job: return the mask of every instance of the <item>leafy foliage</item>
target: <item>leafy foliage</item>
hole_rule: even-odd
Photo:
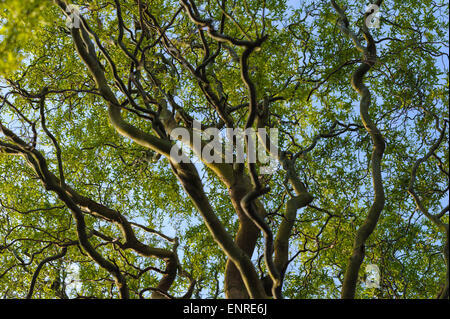
[[[83,17],[80,29],[67,27],[67,2],[42,0],[24,1],[0,1],[0,251],[0,293],[7,298],[95,298],[124,297],[127,289],[131,298],[168,297],[218,298],[242,296],[233,294],[233,249],[243,249],[259,278],[270,278],[271,268],[263,257],[270,244],[245,213],[242,198],[253,190],[251,165],[240,170],[239,165],[217,166],[199,162],[191,167],[176,166],[157,146],[146,147],[135,137],[116,125],[110,109],[120,108],[123,121],[171,146],[169,135],[174,125],[192,129],[192,118],[201,122],[203,127],[244,127],[249,119],[252,93],[256,98],[257,117],[263,127],[279,129],[279,159],[276,173],[260,176],[260,182],[271,189],[249,207],[259,213],[277,240],[287,220],[289,201],[307,194],[314,199],[295,208],[293,224],[288,234],[288,261],[279,270],[283,278],[282,295],[287,298],[339,298],[358,231],[364,226],[374,199],[373,137],[360,113],[360,96],[351,83],[352,76],[367,60],[344,31],[343,19],[328,1],[232,0],[73,1]],[[386,145],[380,166],[386,202],[374,229],[363,246],[364,258],[357,273],[355,298],[430,298],[448,295],[448,197],[449,192],[448,111],[448,1],[380,1],[381,28],[369,30],[377,50],[377,60],[363,79],[371,94],[369,116],[383,137]],[[358,41],[367,45],[363,26],[365,2],[359,1],[338,1]],[[366,288],[365,266],[376,263],[381,273],[380,288]],[[208,226],[215,217],[235,242],[232,250],[216,228]],[[39,151],[54,179],[44,176],[32,153]],[[82,243],[78,208],[82,214],[90,247]],[[254,245],[245,251],[246,235],[256,234]],[[240,294],[251,297],[251,289],[240,282]],[[172,270],[176,275],[167,287],[163,284]],[[46,259],[66,251],[64,255],[39,266]],[[246,71],[256,91],[249,90]],[[85,49],[94,62],[82,57]],[[119,103],[112,102],[105,86]],[[275,264],[279,253],[275,239]],[[247,62],[242,57],[251,49]],[[92,250],[102,257],[92,258]],[[306,190],[298,192],[299,182]]]

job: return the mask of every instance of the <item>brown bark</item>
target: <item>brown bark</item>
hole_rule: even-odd
[[[354,298],[359,274],[360,268],[365,256],[365,243],[376,227],[380,214],[384,207],[385,201],[384,189],[382,181],[381,170],[381,163],[385,147],[385,143],[384,138],[369,114],[369,108],[371,104],[371,94],[368,88],[364,83],[364,77],[376,62],[377,56],[375,43],[364,21],[361,29],[368,47],[362,46],[357,37],[349,28],[349,23],[343,9],[338,6],[335,1],[331,1],[333,6],[340,16],[341,22],[341,30],[352,39],[356,47],[363,55],[363,59],[362,63],[353,74],[351,81],[352,87],[360,96],[360,114],[364,127],[372,139],[373,145],[373,149],[371,157],[372,182],[375,196],[366,218],[362,225],[357,231],[353,245],[352,255],[349,259],[346,269],[341,294],[342,298]],[[369,13],[365,13],[363,22],[368,14]],[[379,6],[382,1],[375,3]]]
[[[254,251],[260,232],[256,225],[247,217],[240,204],[242,199],[251,189],[250,179],[246,176],[241,175],[234,180],[233,184],[229,186],[229,192],[232,204],[239,218],[239,227],[235,237],[235,242],[237,246],[245,252],[247,256],[251,257]],[[228,259],[225,270],[225,294],[226,298],[235,299],[246,299],[249,297],[237,268],[229,259]],[[264,213],[261,206],[260,214]]]

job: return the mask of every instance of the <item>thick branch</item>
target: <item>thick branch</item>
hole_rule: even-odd
[[[353,245],[353,251],[348,263],[344,277],[343,287],[341,292],[342,298],[354,298],[359,271],[365,255],[365,243],[376,227],[380,214],[384,207],[385,201],[384,189],[382,181],[381,170],[381,163],[385,147],[385,143],[384,138],[369,114],[369,108],[371,104],[371,95],[369,90],[363,81],[366,74],[376,62],[376,50],[375,43],[364,21],[361,29],[368,47],[363,47],[354,33],[350,30],[348,21],[344,11],[337,5],[335,1],[331,1],[333,6],[340,16],[342,21],[341,26],[343,33],[350,37],[359,51],[363,53],[363,62],[353,74],[351,82],[353,89],[358,92],[361,97],[360,102],[360,114],[364,127],[371,137],[374,146],[371,157],[372,182],[375,196],[366,218],[362,226],[358,230]],[[364,19],[368,14],[366,12]]]

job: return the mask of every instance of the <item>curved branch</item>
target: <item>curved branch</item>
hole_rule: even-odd
[[[36,281],[42,268],[45,264],[50,262],[61,258],[65,256],[67,252],[67,247],[63,247],[60,253],[46,258],[39,263],[33,275],[29,290],[27,294],[26,299],[31,299],[32,297]]]
[[[346,268],[341,294],[342,298],[354,298],[359,271],[361,265],[365,256],[365,243],[376,227],[380,215],[385,203],[385,197],[381,171],[381,163],[385,147],[385,143],[384,138],[369,114],[369,108],[371,104],[371,93],[363,81],[365,76],[376,62],[377,56],[375,43],[364,21],[361,28],[364,38],[367,43],[367,47],[363,47],[357,38],[354,32],[350,31],[348,20],[343,10],[337,5],[335,1],[331,1],[333,6],[340,16],[341,20],[341,31],[352,39],[357,49],[363,53],[363,63],[357,68],[352,77],[351,82],[353,89],[361,96],[360,103],[360,116],[366,130],[371,137],[374,146],[371,157],[371,164],[373,188],[375,197],[364,222],[358,230],[353,245],[353,251]],[[370,13],[366,13],[363,18],[365,18]],[[382,1],[378,1],[380,5]]]

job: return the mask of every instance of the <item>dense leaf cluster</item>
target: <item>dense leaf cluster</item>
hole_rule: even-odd
[[[210,0],[20,1],[0,1],[0,295],[5,298],[238,298],[242,297],[307,298],[448,298],[449,149],[448,1],[377,1],[381,11],[380,28],[369,29],[363,24],[368,14],[362,1]],[[258,174],[259,164],[175,163],[167,154],[173,144],[169,134],[176,126],[191,129],[193,120],[201,122],[202,127],[229,128],[263,127],[279,129],[278,166],[273,175]],[[380,268],[379,288],[367,288],[365,267],[373,263]],[[66,23],[74,18],[68,5],[77,5],[81,19],[79,29]]]

